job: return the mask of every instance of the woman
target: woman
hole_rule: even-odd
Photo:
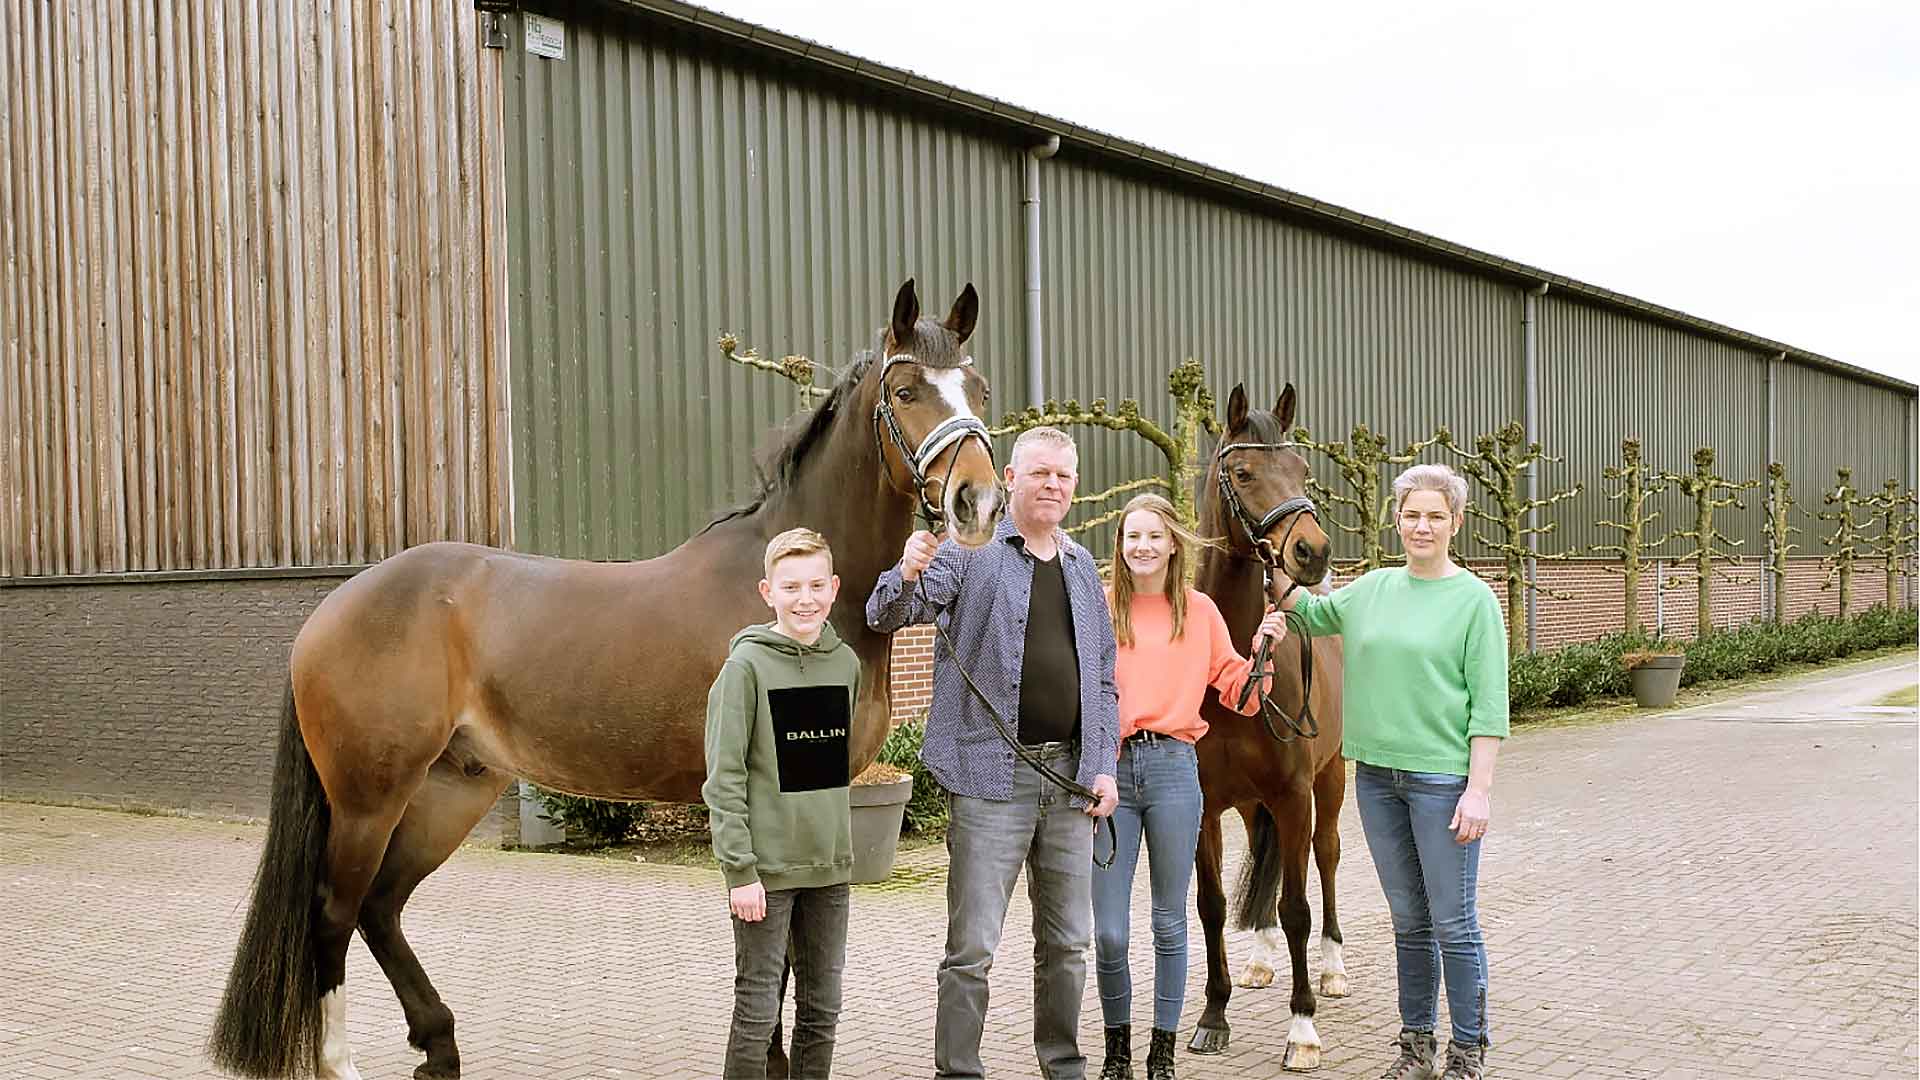
[[[1116,670],[1120,712],[1119,803],[1113,818],[1118,835],[1114,865],[1093,870],[1096,967],[1106,1031],[1106,1057],[1101,1080],[1131,1080],[1131,981],[1128,964],[1130,897],[1143,834],[1149,851],[1155,964],[1154,1023],[1146,1065],[1148,1080],[1173,1080],[1174,1035],[1183,1005],[1186,976],[1187,899],[1202,811],[1194,742],[1208,730],[1199,713],[1209,685],[1233,708],[1250,674],[1251,662],[1235,652],[1226,623],[1210,599],[1186,585],[1198,538],[1184,528],[1166,498],[1146,493],[1125,506],[1117,532],[1110,602],[1118,648]],[[1278,635],[1284,616],[1275,610],[1261,623],[1260,635]],[[1245,711],[1257,711],[1256,696]]]
[[[1449,543],[1463,524],[1467,484],[1444,465],[1418,465],[1403,471],[1394,483],[1397,531],[1406,551],[1407,566],[1378,569],[1324,598],[1295,591],[1286,603],[1311,633],[1344,636],[1344,756],[1355,761],[1355,791],[1363,830],[1389,905],[1395,933],[1401,1020],[1397,1059],[1382,1078],[1477,1080],[1485,1075],[1487,961],[1476,909],[1477,867],[1490,815],[1490,792],[1500,742],[1509,732],[1506,637],[1497,598],[1488,586],[1449,558]],[[1452,1033],[1444,1073],[1435,1073],[1437,993],[1444,976]]]

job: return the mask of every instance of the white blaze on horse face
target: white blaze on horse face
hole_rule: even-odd
[[[338,986],[322,997],[322,1036],[318,1080],[361,1080],[361,1076],[354,1064],[347,1037],[346,1016],[346,1005],[343,986]]]
[[[967,372],[964,368],[934,369],[922,368],[923,376],[939,393],[952,412],[952,417],[978,419],[967,398],[966,387]],[[972,520],[980,522],[991,521],[998,509],[999,491],[997,484],[974,485],[972,492],[973,510]],[[944,509],[950,522],[955,521],[956,501],[954,491],[942,491]],[[953,446],[953,453],[958,453],[964,441]]]

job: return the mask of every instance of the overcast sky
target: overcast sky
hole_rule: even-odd
[[[1251,3],[1198,0],[1175,6],[995,0],[902,4],[894,0],[705,0],[732,15],[1491,252],[1917,383],[1920,376],[1920,3],[1620,2],[1603,5],[1493,2],[1403,4]]]

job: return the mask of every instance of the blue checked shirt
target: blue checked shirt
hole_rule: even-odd
[[[1017,758],[994,729],[994,723],[954,666],[957,658],[1017,737],[1021,674],[1034,563],[1009,515],[1001,520],[991,541],[976,550],[945,541],[915,586],[903,582],[898,564],[882,574],[866,606],[868,623],[876,632],[891,633],[906,625],[940,621],[960,655],[951,655],[944,640],[936,638],[932,704],[920,756],[942,785],[955,794],[1003,801],[1011,799]],[[1115,674],[1116,646],[1106,597],[1091,553],[1061,533],[1056,536],[1074,629],[1080,677],[1081,749],[1077,780],[1089,788],[1097,775],[1114,775],[1118,753],[1118,716]]]

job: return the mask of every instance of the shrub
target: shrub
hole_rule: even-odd
[[[645,804],[606,801],[537,789],[545,812],[540,816],[568,830],[569,834],[592,846],[605,847],[625,841],[647,813]]]
[[[924,714],[919,718],[909,720],[896,727],[882,744],[878,761],[912,773],[914,781],[912,794],[905,811],[904,828],[918,835],[936,834],[944,830],[948,822],[946,792],[919,758],[925,730]]]

